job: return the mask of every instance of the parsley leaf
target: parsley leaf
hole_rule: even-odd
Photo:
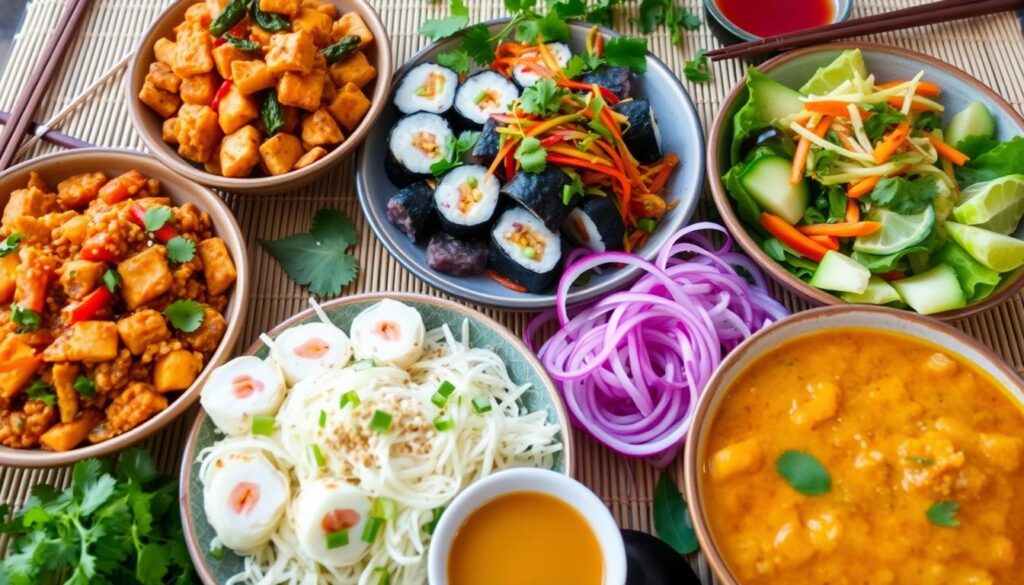
[[[107,269],[102,276],[102,281],[109,291],[112,293],[116,292],[116,288],[122,281],[120,275],[115,271],[111,269]]]
[[[934,179],[927,177],[910,180],[903,177],[891,177],[880,180],[874,190],[863,199],[869,202],[903,215],[911,215],[922,212],[934,201],[938,194],[938,188]]]
[[[353,281],[359,271],[356,259],[345,251],[356,242],[355,226],[341,210],[321,209],[314,216],[310,232],[297,234],[275,241],[258,240],[265,250],[278,260],[289,277],[300,284],[307,285],[313,294],[321,296],[333,296],[339,294],[343,286]]]
[[[551,116],[559,112],[563,97],[569,94],[565,88],[558,87],[554,80],[547,78],[540,78],[535,85],[524,88],[521,99],[521,107],[524,112],[530,114],[535,114],[545,117]]]
[[[693,58],[687,61],[684,68],[685,77],[690,81],[697,82],[706,82],[713,79],[713,74],[711,70],[709,61],[705,54],[707,49],[700,49]]]
[[[872,142],[881,138],[891,126],[898,124],[907,118],[904,114],[887,103],[881,103],[877,104],[867,104],[864,108],[874,114],[863,121],[863,125],[865,133]]]
[[[150,232],[156,231],[163,227],[172,216],[172,212],[169,207],[160,205],[148,208],[144,213],[143,223],[146,230]]]
[[[492,41],[488,28],[482,24],[478,24],[466,29],[463,33],[462,48],[477,65],[487,66],[495,59],[496,40]]]
[[[580,75],[584,70],[596,68],[597,64],[593,67],[589,67],[589,62],[579,55],[573,55],[568,61],[566,65],[563,69],[563,73],[568,79],[572,79]],[[597,61],[601,61],[601,58],[595,55],[587,55]]]
[[[627,67],[637,73],[641,74],[645,72],[647,67],[647,39],[619,36],[608,40],[604,48],[603,57],[610,66],[622,66]]]
[[[429,19],[423,22],[419,29],[419,34],[426,36],[434,41],[449,37],[464,29],[469,24],[469,16],[461,15],[463,16],[453,16],[437,19]]]
[[[24,391],[29,399],[42,401],[49,406],[53,406],[56,402],[56,397],[51,386],[39,379],[35,379]]]
[[[202,304],[194,300],[190,300],[180,299],[173,302],[164,310],[163,314],[171,323],[174,328],[187,333],[196,331],[202,323],[205,317],[205,313]]]
[[[465,50],[459,49],[439,53],[436,58],[438,64],[449,68],[458,73],[463,74],[468,72],[470,65],[470,56]]]
[[[677,6],[675,0],[642,0],[639,10],[639,21],[643,32],[649,34],[655,31],[659,25],[663,25],[669,30],[672,43],[679,44],[682,39],[682,30],[696,30],[701,25],[701,19],[684,8]]]
[[[964,138],[953,146],[971,159],[975,159],[998,146],[999,142],[989,136],[983,135],[974,135]]]
[[[462,160],[463,155],[473,149],[480,135],[480,131],[464,131],[456,138],[451,135],[448,139],[447,150],[451,153],[449,157],[438,161],[432,164],[430,168],[431,173],[435,176],[439,176],[451,169],[460,165]]]
[[[469,10],[464,1],[465,0],[451,0],[449,9],[452,15],[459,16],[469,16]]]
[[[928,520],[937,525],[942,527],[953,528],[960,526],[960,523],[956,516],[960,507],[959,503],[951,501],[938,502],[929,507],[926,513]]]
[[[612,24],[612,14],[611,9],[615,6],[622,4],[624,0],[596,0],[591,6],[584,19],[589,22],[609,26]]]
[[[674,481],[668,473],[663,471],[655,486],[653,498],[653,521],[657,536],[679,553],[684,555],[696,552],[699,546],[687,504]]]
[[[79,375],[74,381],[73,386],[78,393],[82,395],[90,398],[95,396],[96,386],[92,380],[83,375]]]
[[[17,304],[12,304],[10,318],[12,323],[18,326],[16,332],[21,333],[37,331],[40,327],[41,323],[41,317],[39,313],[29,308],[21,306]]]
[[[831,479],[828,472],[814,456],[801,452],[790,450],[783,453],[775,462],[776,470],[787,482],[793,489],[805,495],[813,496],[825,494],[831,490]]]
[[[521,164],[522,168],[525,172],[537,174],[545,170],[547,162],[546,159],[547,152],[541,145],[538,139],[532,137],[528,137],[523,139],[515,152],[515,159]]]
[[[223,37],[228,43],[245,52],[252,52],[260,49],[260,45],[253,41],[236,37],[226,32]]]
[[[23,233],[12,233],[0,242],[0,259],[14,252],[18,249],[19,242],[25,237]]]
[[[167,242],[166,247],[168,255],[168,259],[175,263],[185,263],[190,261],[194,258],[196,247],[195,243],[181,236],[176,236]]]

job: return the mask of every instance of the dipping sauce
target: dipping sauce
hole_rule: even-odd
[[[603,559],[596,536],[585,519],[572,506],[557,498],[539,492],[522,491],[508,493],[491,500],[473,512],[462,525],[454,538],[448,559],[448,585],[601,585],[603,581]]]
[[[717,0],[718,7],[728,20],[743,30],[756,36],[765,37],[830,24],[834,16],[834,5],[832,0]]]
[[[794,339],[753,362],[728,391],[712,425],[703,465],[703,495],[712,535],[732,573],[744,585],[1019,584],[1024,570],[1024,416],[1021,405],[979,369],[943,349],[912,338],[867,329],[841,329]],[[805,455],[779,457],[792,450],[813,457],[828,474],[831,486],[812,481],[793,484],[793,470],[808,468]]]

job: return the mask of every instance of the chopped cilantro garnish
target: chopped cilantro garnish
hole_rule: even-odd
[[[11,322],[18,326],[16,332],[21,333],[37,331],[40,327],[41,323],[41,317],[39,313],[29,308],[23,307],[17,304],[11,304]]]
[[[102,276],[102,281],[107,288],[111,293],[115,292],[117,287],[122,281],[120,275],[115,271],[111,269],[106,270]]]
[[[957,514],[960,507],[959,503],[951,501],[945,501],[943,502],[938,502],[929,507],[926,513],[927,519],[934,524],[942,527],[953,528],[960,526],[960,522],[957,518]]]
[[[204,320],[205,314],[202,303],[192,300],[177,300],[172,303],[164,310],[163,315],[170,320],[171,324],[174,328],[184,332],[193,332],[197,330]]]
[[[14,252],[18,249],[19,242],[26,237],[21,233],[14,233],[1,240],[0,241],[0,258],[4,257]]]
[[[194,258],[196,247],[195,243],[181,236],[175,236],[168,241],[166,245],[169,260],[179,264],[189,262]]]
[[[25,390],[26,395],[29,399],[41,401],[49,406],[53,406],[56,402],[56,397],[51,386],[39,379],[35,379]]]
[[[96,385],[92,380],[83,375],[79,375],[74,381],[73,386],[78,393],[87,397],[95,397]]]
[[[709,61],[705,54],[707,49],[700,49],[693,58],[687,61],[684,67],[684,72],[685,76],[689,81],[698,82],[707,82],[714,78],[711,70]]]
[[[160,205],[148,208],[144,213],[143,221],[145,229],[150,232],[157,231],[167,223],[172,216],[172,211],[169,207]]]
[[[525,172],[532,173],[542,173],[546,167],[547,161],[547,153],[538,139],[531,137],[527,137],[522,140],[515,151],[514,158],[518,161]]]
[[[287,275],[299,284],[308,285],[310,292],[320,296],[333,296],[339,294],[343,286],[355,279],[358,269],[356,259],[345,251],[356,242],[355,225],[341,210],[321,209],[313,217],[311,229],[308,233],[295,234],[279,240],[258,240],[265,250],[280,262]]]

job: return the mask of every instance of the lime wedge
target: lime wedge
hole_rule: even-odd
[[[860,49],[846,50],[829,65],[818,69],[814,75],[799,90],[802,95],[824,95],[830,92],[844,82],[855,78],[855,72],[863,79],[869,76]]]
[[[882,228],[870,235],[857,237],[853,245],[853,249],[858,252],[877,255],[886,255],[895,253],[920,243],[929,236],[935,224],[935,212],[932,206],[928,206],[925,210],[920,213],[912,215],[903,215],[886,209],[878,208],[872,210],[865,218],[869,221],[881,222]]]
[[[948,222],[944,225],[949,236],[975,259],[986,267],[1001,273],[1013,270],[1024,264],[1024,242],[1006,235],[1000,234],[977,227]]]
[[[962,201],[954,210],[953,215],[959,223],[974,226],[1008,236],[1016,230],[1024,213],[1024,174],[1007,176],[973,185],[962,192]]]

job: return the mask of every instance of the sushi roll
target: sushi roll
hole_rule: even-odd
[[[609,197],[591,195],[584,198],[579,206],[571,211],[563,229],[570,241],[580,246],[588,248],[596,252],[603,252],[611,250],[621,250],[624,246],[625,225],[618,209]]]
[[[561,241],[559,235],[551,231],[536,217],[524,208],[514,207],[502,214],[492,231],[492,240],[489,261],[491,268],[503,276],[523,286],[530,292],[535,293],[542,292],[550,287],[560,274],[560,266],[562,258]]]
[[[256,549],[269,541],[286,509],[291,494],[288,479],[260,453],[237,452],[218,458],[210,467],[211,475],[204,483],[204,507],[207,518],[221,543],[233,550],[242,552]]]
[[[350,332],[356,360],[373,359],[379,365],[390,365],[406,369],[421,358],[424,350],[425,327],[422,318],[416,309],[396,301],[384,300],[361,312],[353,321]]]
[[[471,276],[483,274],[487,265],[489,249],[485,241],[475,240],[461,240],[443,232],[439,232],[432,237],[427,247],[426,256],[429,267],[438,272],[455,276]]]
[[[646,100],[638,99],[617,104],[612,107],[614,111],[628,118],[629,127],[623,132],[622,137],[631,154],[642,164],[650,164],[662,158],[661,137],[658,125],[649,104]]]
[[[334,367],[344,367],[351,359],[351,349],[348,337],[343,331],[332,324],[320,322],[311,322],[292,327],[279,335],[276,339],[277,351],[270,354],[281,368],[287,382],[290,386],[327,368]]]
[[[327,567],[340,567],[348,565],[359,559],[370,545],[361,536],[370,516],[372,501],[363,491],[345,482],[332,479],[321,479],[303,484],[290,510],[289,515],[298,547],[304,555]]]
[[[438,221],[434,203],[434,189],[425,182],[417,182],[402,189],[389,200],[387,206],[387,216],[390,222],[406,235],[414,243],[421,243],[436,227]]]
[[[460,120],[466,127],[479,128],[488,120],[491,114],[501,114],[509,112],[512,103],[521,95],[516,85],[498,73],[492,70],[485,70],[472,75],[464,81],[455,94],[454,109]]]
[[[435,114],[445,114],[450,110],[453,104],[458,84],[458,75],[450,69],[437,64],[429,63],[424,63],[413,68],[404,76],[396,89],[393,102],[397,109],[404,114],[411,114],[419,112],[425,112]]]
[[[500,190],[542,220],[550,231],[559,230],[579,196],[575,194],[569,202],[563,201],[564,191],[572,182],[572,177],[556,166],[548,164],[544,171],[537,173],[519,172]]]
[[[452,129],[445,119],[435,114],[419,113],[401,118],[391,130],[388,141],[389,155],[385,163],[385,170],[392,183],[399,187],[403,187],[418,181],[431,177],[430,168],[432,164],[448,158],[451,154],[450,149],[453,137]]]
[[[629,98],[632,94],[634,79],[634,75],[631,69],[627,67],[604,67],[599,70],[588,72],[582,75],[579,80],[583,83],[590,85],[596,84],[609,90],[618,98],[622,100]]]
[[[477,165],[464,165],[451,170],[442,177],[434,192],[434,202],[441,225],[442,230],[457,237],[484,236],[494,216],[500,194],[500,183],[494,176],[487,173],[487,168]]]
[[[518,64],[513,69],[513,77],[520,87],[525,88],[534,85],[543,76],[523,64]],[[572,56],[569,46],[560,42],[546,43],[546,47],[560,68],[564,68]],[[540,56],[537,51],[526,51],[521,56],[522,59],[530,60],[535,59],[540,60]]]
[[[500,125],[496,120],[490,118],[485,121],[479,137],[471,153],[471,157],[472,161],[478,164],[489,166],[498,155],[501,145],[501,136],[497,130]]]
[[[286,391],[284,376],[275,362],[266,361],[254,356],[242,356],[232,360],[214,370],[201,391],[200,403],[219,430],[230,435],[243,435],[251,431],[253,418],[257,416],[274,415],[284,398]]]

